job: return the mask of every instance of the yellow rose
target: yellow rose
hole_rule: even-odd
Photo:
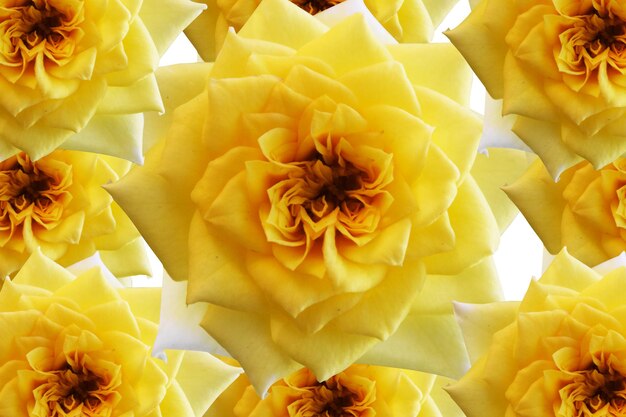
[[[216,399],[204,417],[281,417],[344,416],[364,417],[377,416],[428,417],[463,417],[462,412],[440,387],[448,381],[437,376],[401,369],[362,365],[352,365],[342,372],[319,383],[311,372],[304,368],[275,383],[263,399],[258,396],[244,374]]]
[[[434,31],[458,0],[291,0],[294,4],[323,20],[335,19],[334,15],[345,17],[348,13],[361,12],[371,13],[376,20],[399,42],[428,42],[433,35]],[[193,22],[188,27],[185,32],[203,58],[208,61],[212,61],[224,42],[229,26],[239,31],[262,0],[196,0],[207,5],[207,9]]]
[[[542,240],[547,250],[556,255],[565,246],[571,254],[588,265],[594,266],[618,255],[626,249],[626,159],[621,158],[599,170],[594,170],[589,162],[582,162],[564,171],[559,180],[555,184],[540,162],[536,162],[519,180],[504,189],[513,202],[517,205]]]
[[[154,74],[160,57],[183,28],[199,14],[202,7],[188,0],[107,1],[87,0],[7,0],[0,7],[0,120],[0,161],[23,150],[35,161],[59,147],[105,153],[138,162],[142,160],[141,138],[142,132],[142,111],[162,111],[162,105]]]
[[[227,365],[205,353],[170,351],[167,363],[150,356],[150,347],[156,335],[159,312],[160,288],[124,288],[104,270],[96,267],[76,276],[36,251],[13,280],[6,280],[0,292],[0,415],[13,417],[118,416],[165,416],[200,417],[207,410],[213,399],[237,377],[241,370]],[[203,381],[202,388],[197,385],[198,379]]]
[[[151,272],[145,244],[130,220],[102,187],[106,183],[117,180],[130,169],[130,163],[116,158],[84,152],[58,150],[36,161],[21,153],[0,162],[0,278],[17,270],[33,252],[39,249],[49,257],[67,266],[100,251],[104,261],[117,276],[146,274]]]
[[[286,0],[264,0],[238,34],[231,33],[207,78],[180,66],[188,81],[179,88],[185,93],[207,82],[204,92],[177,108],[165,141],[155,146],[144,165],[107,189],[130,216],[175,281],[188,280],[187,303],[206,303],[201,325],[242,364],[260,393],[276,380],[304,366],[323,380],[342,370],[379,345],[374,362],[386,354],[395,367],[414,367],[454,375],[464,370],[464,357],[446,311],[452,292],[442,291],[422,305],[413,305],[423,287],[430,288],[429,279],[452,286],[457,273],[482,274],[482,288],[478,291],[459,277],[459,297],[493,297],[496,292],[490,261],[482,260],[493,252],[498,240],[498,228],[485,199],[470,172],[481,130],[480,119],[453,99],[464,100],[469,73],[451,45],[381,45],[358,14],[330,29]],[[444,359],[431,340],[444,335],[454,353]],[[417,331],[432,332],[419,348],[414,346]],[[425,305],[441,305],[440,315],[420,309]],[[430,353],[419,358],[405,353],[425,348]],[[379,344],[384,340],[398,342],[392,350]],[[459,86],[448,81],[452,79],[463,80]],[[402,325],[415,310],[415,318]]]
[[[589,161],[598,169],[608,164],[626,152],[626,139],[623,126],[626,121],[626,6],[621,0],[598,1],[592,0],[555,1],[484,0],[478,3],[468,18],[456,29],[447,34],[464,55],[493,98],[502,99],[503,114],[514,117],[513,130],[544,162],[552,176],[557,178],[562,171],[584,159]]]
[[[626,325],[623,290],[626,285],[626,268],[620,267],[602,276],[563,251],[555,259],[538,282],[533,281],[522,301],[479,305],[457,305],[457,312],[470,355],[475,363],[468,373],[459,381],[446,389],[468,417],[527,417],[622,416],[626,410]]]

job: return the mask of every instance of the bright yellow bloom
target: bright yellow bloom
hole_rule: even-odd
[[[457,311],[470,354],[475,360],[473,367],[458,383],[446,388],[468,417],[581,417],[622,416],[626,411],[626,327],[624,289],[626,285],[626,269],[621,267],[601,276],[563,251],[555,259],[538,282],[533,281],[522,302],[478,305],[459,304]]]
[[[357,12],[364,12],[369,13],[399,42],[428,42],[433,35],[435,29],[458,0],[290,0],[307,12],[317,16],[323,20],[331,19],[333,14],[340,14],[344,17],[346,13]],[[205,60],[212,61],[224,42],[229,26],[239,31],[262,0],[198,0],[207,5],[207,9],[184,31]]]
[[[211,70],[206,90],[177,108],[165,141],[155,147],[146,164],[108,188],[130,216],[175,280],[188,280],[187,302],[207,302],[201,325],[242,364],[260,393],[276,380],[306,365],[320,380],[334,375],[398,332],[396,348],[380,347],[375,356],[385,355],[396,367],[413,367],[456,375],[465,365],[447,314],[451,292],[437,294],[440,317],[414,305],[422,288],[430,288],[428,273],[453,277],[469,269],[468,276],[483,271],[483,292],[467,285],[457,297],[491,297],[495,293],[489,261],[480,262],[496,248],[499,232],[486,200],[470,173],[481,131],[480,119],[456,101],[464,101],[469,72],[451,45],[381,45],[358,14],[330,29],[286,0],[264,0],[238,34],[231,33]],[[454,353],[445,360],[432,348],[426,356],[398,354],[399,347],[419,338],[415,330],[445,334]],[[186,78],[180,89],[186,94],[206,81],[206,73],[193,74],[194,65],[179,68]],[[418,319],[406,320],[414,311]]]
[[[562,171],[584,159],[589,160],[597,170],[626,153],[626,137],[623,130],[626,118],[626,6],[622,0],[558,0],[551,1],[481,0],[464,23],[447,34],[467,59],[493,98],[502,99],[503,115],[514,115],[513,131],[543,160],[552,176],[557,178]]]
[[[116,158],[84,152],[58,150],[36,161],[21,153],[0,162],[0,278],[16,271],[32,253],[39,249],[48,256],[67,266],[89,256],[99,249],[104,260],[118,277],[150,273],[145,244],[133,224],[101,186],[115,180],[129,170],[131,163]]]
[[[114,278],[107,278],[106,271],[96,267],[76,276],[39,253],[35,252],[13,280],[6,280],[0,292],[0,416],[6,417],[155,416],[201,417],[214,398],[238,376],[239,371],[204,353],[170,351],[167,363],[150,356],[150,347],[156,335],[159,312],[160,288],[123,289]],[[201,388],[196,383],[203,380]]]
[[[188,0],[115,0],[109,1],[87,0],[6,0],[0,6],[0,134],[0,161],[23,150],[35,161],[59,147],[104,153],[135,161],[142,161],[141,136],[142,112],[163,109],[154,75],[160,56],[185,26],[199,14],[201,7]]]
[[[340,416],[363,417],[383,416],[404,417],[460,417],[464,415],[440,387],[448,381],[443,378],[408,370],[364,365],[352,365],[340,373],[322,382],[318,382],[309,370],[302,369],[275,383],[263,399],[258,396],[244,374],[227,389],[212,405],[205,417],[329,417]]]
[[[556,183],[552,181],[547,171],[539,162],[529,169],[525,175],[504,190],[521,210],[551,253],[556,254],[564,247],[574,256],[591,267],[618,255],[626,249],[626,159],[621,158],[599,170],[595,170],[588,162],[582,162],[564,171]]]

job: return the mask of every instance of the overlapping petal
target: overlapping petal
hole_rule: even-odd
[[[623,130],[626,99],[624,86],[626,15],[620,1],[573,1],[565,3],[541,1],[507,1],[483,0],[477,4],[470,16],[455,30],[448,32],[449,37],[466,58],[494,99],[502,99],[502,115],[508,118],[512,129],[545,163],[551,175],[556,179],[566,169],[585,159],[598,170],[626,152]]]
[[[624,215],[626,215],[623,202],[626,182],[624,159],[621,158],[599,170],[595,170],[589,162],[582,162],[564,171],[556,183],[551,180],[549,174],[541,163],[537,162],[516,182],[505,188],[508,195],[524,214],[547,248],[551,253],[556,254],[564,247],[574,256],[589,265],[594,266],[618,255],[626,249],[626,240]]]
[[[346,17],[355,13],[363,14],[374,31],[378,33],[382,40],[387,43],[404,42],[427,42],[432,38],[434,31],[458,0],[295,0],[291,1],[327,25],[333,25]],[[254,11],[263,0],[198,0],[207,5],[207,9],[185,29],[185,33],[197,49],[202,58],[211,62],[222,47],[229,28],[233,28],[237,32],[242,28]]]
[[[273,382],[305,365],[321,380],[336,374],[398,331],[430,273],[454,278],[490,255],[497,244],[499,232],[488,203],[470,172],[481,132],[480,120],[463,105],[470,83],[459,83],[460,92],[446,85],[442,93],[434,90],[445,83],[410,62],[431,62],[443,79],[454,74],[469,80],[467,69],[448,44],[416,49],[413,45],[385,46],[367,26],[364,17],[355,15],[330,28],[285,0],[264,0],[237,35],[231,32],[209,74],[204,91],[175,110],[166,139],[154,147],[145,167],[134,170],[121,181],[106,188],[132,217],[175,281],[188,280],[187,303],[206,303],[204,317],[193,316],[194,325],[200,324],[218,344],[240,361],[258,392],[264,392]],[[453,356],[432,366],[434,371],[453,376],[464,370],[465,350],[455,348]],[[489,298],[497,297],[497,285],[490,270],[481,276]],[[408,326],[400,345],[415,336],[416,326]],[[459,292],[461,300],[474,297],[476,289]],[[446,318],[445,333],[455,325]],[[461,335],[449,330],[457,342]]]
[[[615,292],[625,284],[626,276],[623,266],[601,276],[563,250],[555,259],[538,282],[533,280],[522,302],[479,305],[459,305],[456,310],[474,363],[472,368],[458,383],[446,388],[467,416],[570,416],[619,415],[623,413],[626,375],[623,359],[626,343],[624,335],[624,298]]]
[[[0,159],[5,159],[23,150],[35,161],[59,147],[99,152],[138,162],[142,161],[141,139],[142,111],[161,111],[163,107],[154,73],[160,57],[182,29],[200,13],[202,6],[186,0],[148,1],[119,0],[104,2],[93,0],[81,1],[22,0],[3,3],[0,7],[0,124]]]
[[[227,389],[212,405],[204,417],[253,417],[270,416],[281,417],[292,416],[296,417],[346,415],[362,417],[377,415],[428,417],[449,417],[462,416],[461,411],[443,391],[440,386],[448,382],[445,378],[413,371],[365,365],[352,365],[342,372],[324,381],[318,382],[310,371],[305,368],[297,371],[272,385],[264,399],[258,396],[244,374]]]
[[[58,150],[36,161],[21,153],[0,162],[0,277],[14,273],[32,253],[39,249],[49,257],[66,266],[100,251],[105,262],[116,276],[149,274],[151,270],[145,243],[130,220],[101,186],[118,179],[130,169],[130,163],[113,157],[82,152]]]
[[[78,415],[109,416],[140,416],[169,415],[198,417],[203,415],[213,401],[239,374],[239,369],[227,365],[207,353],[169,351],[167,363],[150,357],[150,347],[156,335],[159,312],[160,288],[122,288],[116,279],[107,279],[106,271],[96,267],[75,275],[37,251],[29,259],[13,281],[6,280],[0,291],[0,329],[3,336],[0,342],[0,414],[9,416],[74,416]],[[201,388],[196,384],[199,377],[203,380]]]

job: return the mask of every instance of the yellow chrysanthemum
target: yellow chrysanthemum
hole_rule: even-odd
[[[117,276],[145,274],[150,272],[145,244],[134,226],[101,185],[117,180],[129,170],[131,163],[116,158],[83,152],[58,150],[36,161],[21,153],[0,162],[0,276],[5,276],[17,270],[34,251],[40,249],[48,256],[64,265],[69,265],[89,256],[99,250],[103,259]]]
[[[594,170],[589,162],[582,162],[564,171],[556,183],[552,181],[548,173],[540,162],[535,163],[521,178],[505,189],[509,196],[521,210],[551,253],[556,254],[564,247],[574,256],[590,266],[594,266],[618,255],[626,249],[626,160],[621,158],[599,170]]]
[[[428,273],[453,277],[468,270],[468,276],[483,271],[484,293],[459,279],[460,297],[492,297],[496,291],[488,257],[498,242],[498,228],[483,194],[470,173],[481,130],[480,119],[459,103],[465,100],[470,75],[451,45],[384,45],[375,38],[360,14],[329,28],[286,0],[264,0],[238,34],[231,33],[208,76],[202,67],[195,75],[190,66],[179,68],[187,78],[180,88],[185,94],[199,87],[192,77],[208,85],[203,92],[177,108],[166,139],[155,147],[146,164],[108,188],[136,224],[175,280],[188,280],[187,302],[208,302],[201,326],[243,365],[260,393],[279,378],[305,365],[322,380],[334,375],[397,333],[401,347],[420,331],[447,334],[452,355],[447,362],[430,347],[426,356],[400,354],[394,349],[379,348],[375,359],[399,367],[412,367],[455,375],[463,369],[464,359],[447,314],[451,293],[440,292],[434,302],[442,315],[426,313],[424,305],[413,305],[423,288],[430,288]],[[434,288],[449,281],[435,279]],[[405,320],[414,311],[418,318]]]
[[[449,382],[443,378],[408,370],[364,365],[352,365],[342,372],[319,383],[308,369],[302,369],[288,376],[274,384],[263,399],[258,396],[244,374],[219,396],[204,417],[330,417],[341,416],[362,417],[385,416],[428,417],[460,417],[464,415],[440,387]]]
[[[623,289],[626,284],[626,269],[622,266],[602,276],[564,252],[558,255],[538,282],[533,281],[522,302],[478,305],[458,305],[457,310],[470,354],[475,360],[473,367],[460,381],[447,389],[468,417],[575,417],[622,416],[626,411],[626,327]]]
[[[156,335],[159,312],[160,288],[123,289],[114,278],[107,278],[106,271],[96,267],[75,276],[36,251],[12,281],[6,280],[0,292],[0,417],[151,416],[201,417],[215,397],[238,376],[239,371],[204,353],[169,351],[167,363],[150,356],[150,347]],[[202,388],[196,383],[202,379]]]
[[[433,35],[435,29],[458,0],[290,0],[295,4],[307,12],[318,17],[324,21],[335,20],[334,15],[345,17],[350,11],[361,11],[371,13],[376,20],[390,33],[389,40],[395,39],[399,42],[428,42]],[[263,0],[197,0],[207,5],[207,9],[184,31],[203,58],[208,61],[212,61],[222,45],[230,26],[238,32],[256,8]]]
[[[482,0],[476,6],[466,21],[447,34],[467,59],[493,98],[502,100],[503,114],[513,116],[513,130],[544,162],[552,176],[557,178],[562,171],[586,158],[597,170],[626,153],[624,129],[626,117],[626,5],[621,0],[581,0],[555,1]]]
[[[7,0],[0,4],[0,129],[0,159],[5,159],[22,150],[36,160],[59,147],[105,153],[135,161],[142,161],[141,137],[142,111],[163,110],[154,75],[160,56],[183,28],[200,13],[200,7],[189,0],[115,0],[102,2],[97,0]]]

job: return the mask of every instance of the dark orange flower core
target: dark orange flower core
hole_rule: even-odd
[[[290,389],[290,398],[293,394],[295,399],[288,407],[288,416],[296,417],[373,417],[375,412],[371,405],[376,399],[375,382],[362,376],[349,375],[343,372],[323,382],[317,382],[310,371],[303,370],[284,380]]]
[[[121,384],[121,375],[119,366],[106,361],[94,360],[85,355],[80,362],[68,363],[63,369],[43,372],[45,380],[32,392],[35,398],[35,406],[33,411],[38,411],[36,415],[53,417],[78,416],[100,417],[109,416],[120,399],[120,395],[117,389]]]
[[[57,160],[44,158],[35,162],[31,161],[23,152],[0,163],[0,232],[13,232],[16,227],[26,221],[31,221],[45,227],[61,220],[64,208],[68,205],[72,198],[68,190],[72,183],[71,167]]]
[[[560,390],[561,408],[565,414],[558,414],[579,417],[589,417],[598,415],[611,416],[621,416],[626,415],[626,389],[624,376],[613,369],[600,369],[594,366],[592,369],[574,372],[571,381]]]
[[[291,162],[285,166],[285,176],[267,191],[272,203],[270,211],[267,216],[266,233],[270,241],[289,246],[309,246],[330,228],[337,230],[344,237],[355,242],[371,236],[377,228],[382,216],[391,203],[392,197],[386,188],[393,181],[392,156],[382,151],[363,147],[357,149],[343,139],[336,140],[330,139],[317,141],[313,158],[303,161]]]
[[[83,11],[82,2],[73,1],[43,0],[19,0],[11,2],[12,6],[0,8],[0,38],[4,46],[0,51],[0,65],[10,67],[18,71],[13,73],[13,77],[6,78],[14,82],[22,76],[31,62],[35,65],[61,64],[72,57],[75,52],[76,45],[83,36],[83,31],[78,26],[83,20]]]
[[[290,0],[304,10],[313,15],[335,5],[343,2],[345,0]]]
[[[588,13],[574,16],[567,16],[563,22],[563,29],[559,37],[561,46],[557,62],[561,71],[582,78],[576,84],[581,88],[591,80],[595,84],[605,73],[610,78],[612,72],[623,74],[626,69],[626,17],[612,10],[611,1],[594,3],[593,7]]]

